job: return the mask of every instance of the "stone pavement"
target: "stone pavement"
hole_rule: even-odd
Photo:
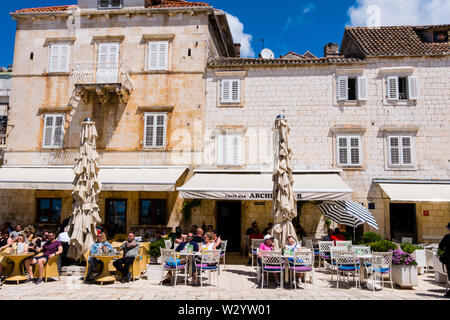
[[[336,281],[331,282],[331,278],[329,272],[315,272],[315,286],[308,283],[302,285],[296,291],[288,286],[284,289],[277,288],[271,280],[268,288],[257,289],[255,269],[250,266],[238,265],[227,265],[227,270],[221,272],[219,279],[219,285],[217,289],[215,275],[213,275],[211,286],[205,281],[203,288],[191,285],[184,286],[184,280],[180,277],[177,286],[159,286],[159,280],[161,276],[159,266],[151,266],[147,276],[140,280],[126,284],[118,283],[107,285],[83,284],[81,273],[70,276],[62,276],[60,281],[51,281],[37,285],[30,283],[17,285],[13,284],[3,284],[0,290],[0,300],[20,299],[29,300],[275,300],[414,300],[444,300],[445,285],[436,284],[434,280],[434,274],[430,273],[420,276],[419,286],[412,289],[401,289],[396,286],[392,292],[389,284],[381,291],[374,292],[365,288],[361,289],[354,288],[354,282],[348,283],[340,282],[340,288],[336,290]]]

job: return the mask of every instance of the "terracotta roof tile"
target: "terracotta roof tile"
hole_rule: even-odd
[[[288,59],[284,58],[274,59],[250,58],[224,58],[226,57],[210,58],[208,61],[208,67],[214,68],[215,67],[230,67],[253,66],[274,66],[297,65],[304,65],[327,64],[340,64],[361,63],[365,63],[365,60],[360,59],[356,58],[348,58],[341,56],[337,56],[333,57],[318,58],[292,59]]]
[[[357,45],[365,57],[384,56],[404,56],[431,55],[450,54],[450,42],[444,43],[437,43],[427,42],[424,37],[423,31],[436,29],[443,29],[450,30],[450,25],[437,25],[435,26],[399,26],[371,28],[367,27],[354,27],[346,28],[345,32]]]
[[[62,6],[43,7],[35,8],[30,8],[18,10],[15,11],[15,13],[30,13],[49,12],[62,12],[66,11],[71,7],[74,5],[64,5]]]
[[[147,7],[152,8],[167,8],[186,7],[199,7],[210,6],[209,4],[201,2],[192,2],[180,0],[161,0],[161,4],[155,5],[147,5]]]

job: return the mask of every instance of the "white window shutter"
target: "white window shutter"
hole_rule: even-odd
[[[346,76],[339,76],[337,79],[337,100],[339,101],[343,101],[348,100],[348,77]]]
[[[54,121],[54,126],[53,145],[54,147],[61,148],[63,145],[64,125],[64,120],[63,116],[55,116]]]
[[[43,143],[43,147],[48,147],[48,148],[52,147],[52,143],[53,125],[53,120],[54,120],[52,116],[46,115],[44,119],[44,124]]]
[[[364,77],[359,77],[357,78],[358,84],[357,83],[358,89],[358,100],[362,101],[366,101],[368,98],[368,78]]]
[[[232,80],[231,83],[232,91],[231,89],[232,96],[231,98],[232,102],[240,102],[240,80]]]
[[[230,102],[231,98],[231,84],[230,80],[223,79],[221,82],[221,101],[224,102]]]
[[[389,137],[389,146],[390,164],[393,165],[400,165],[400,150],[399,137]]]
[[[148,42],[148,68],[149,70],[153,70],[157,69],[158,65],[158,43],[156,42]]]
[[[217,149],[217,161],[218,165],[224,165],[226,162],[226,157],[225,159],[226,153],[226,136],[222,134],[220,134],[219,136],[218,134]]]
[[[342,166],[344,165],[348,165],[348,139],[345,137],[337,137],[337,159],[338,165]]]
[[[60,46],[55,44],[54,44],[50,46],[50,57],[49,66],[50,72],[58,72],[60,63]]]
[[[417,100],[418,98],[419,93],[418,82],[418,78],[415,76],[412,76],[408,77],[408,99],[411,100]]]
[[[402,143],[402,164],[407,165],[411,165],[412,163],[412,144],[411,137],[401,137]]]
[[[164,115],[157,115],[156,118],[156,131],[155,135],[156,139],[156,147],[164,147],[165,143],[165,134],[166,120]]]
[[[350,143],[350,163],[353,165],[360,165],[361,163],[361,153],[360,155],[361,138],[359,137],[351,137],[350,139],[349,137]]]
[[[155,118],[153,115],[147,114],[145,116],[145,147],[153,147],[154,143],[154,134]]]
[[[159,53],[158,66],[160,70],[167,70],[168,68],[168,42],[160,42],[159,45]]]
[[[398,76],[391,76],[387,78],[388,88],[388,100],[399,100],[399,83]]]
[[[69,70],[69,45],[65,44],[61,45],[60,44],[60,48],[59,67],[59,72],[68,72]]]
[[[241,140],[241,136],[237,135],[234,135],[230,136],[231,149],[232,151],[230,155],[231,157],[229,163],[233,165],[240,165],[241,163],[242,153]]]

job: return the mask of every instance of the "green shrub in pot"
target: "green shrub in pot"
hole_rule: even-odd
[[[380,241],[373,242],[369,244],[370,247],[372,252],[388,252],[391,250],[396,250],[397,248],[397,246],[392,242],[388,240],[378,240]]]
[[[366,245],[374,242],[381,241],[382,239],[381,235],[378,234],[373,232],[368,232],[364,233],[361,239],[361,244],[365,244]]]

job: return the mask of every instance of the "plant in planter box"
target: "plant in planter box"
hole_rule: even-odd
[[[401,245],[401,249],[405,252],[409,254],[413,254],[412,253],[417,250],[422,250],[425,248],[412,244],[406,243],[402,243]]]
[[[389,251],[397,249],[397,246],[392,242],[388,240],[378,240],[380,241],[373,242],[369,244],[370,247],[372,252],[389,252]]]
[[[382,239],[380,235],[373,232],[367,232],[365,233],[364,233],[361,239],[361,244],[362,244],[366,245],[374,242],[381,241]]]
[[[401,250],[397,249],[392,251],[393,255],[392,260],[393,267],[392,268],[392,278],[394,282],[402,287],[410,288],[418,285],[418,276],[417,263],[413,257],[409,254]]]

